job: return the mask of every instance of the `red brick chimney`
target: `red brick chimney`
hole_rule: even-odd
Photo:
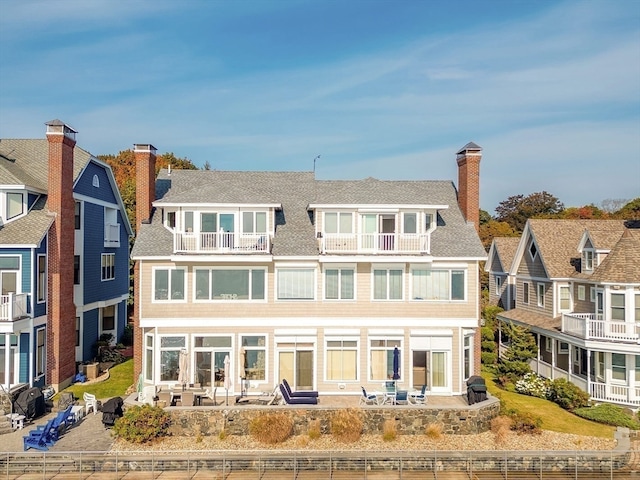
[[[74,302],[74,228],[75,202],[73,196],[73,188],[74,178],[73,169],[75,138],[77,132],[59,120],[53,120],[46,123],[47,128],[46,135],[48,142],[48,209],[55,217],[53,224],[49,231],[48,240],[48,273],[47,362],[46,382],[51,384],[59,391],[60,386],[66,387],[76,373],[75,352],[76,308]]]
[[[152,203],[155,199],[155,176],[156,148],[150,144],[134,144],[134,151],[136,166],[136,232],[140,232],[140,227],[143,222],[150,219],[151,215]],[[134,383],[138,380],[138,376],[142,371],[143,337],[140,325],[140,318],[138,305],[140,293],[140,274],[141,264],[138,260],[134,266],[134,302],[133,309],[134,331],[134,339],[133,343],[134,351],[134,375],[133,379]]]
[[[470,142],[457,152],[458,176],[458,202],[463,214],[468,222],[473,222],[477,232],[479,229],[479,168],[482,155],[482,148],[474,143]]]

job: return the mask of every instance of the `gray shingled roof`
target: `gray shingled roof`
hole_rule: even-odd
[[[314,235],[315,230],[308,213],[308,205],[313,204],[355,204],[359,205],[376,204],[420,204],[449,205],[448,209],[440,211],[438,228],[432,236],[432,254],[437,257],[482,257],[487,256],[472,224],[467,223],[457,205],[457,195],[452,182],[434,181],[383,181],[370,178],[357,181],[316,181],[312,172],[256,172],[173,170],[170,175],[164,169],[159,175],[156,184],[156,207],[177,203],[226,203],[245,204],[268,203],[282,205],[282,210],[278,215],[272,253],[277,256],[318,256],[317,240]],[[171,234],[161,226],[160,214],[155,213],[150,224],[142,225],[132,251],[134,257],[171,255],[172,247]]]
[[[593,281],[608,283],[640,284],[640,230],[636,229],[626,229],[612,250],[595,270],[591,277]]]
[[[0,226],[0,245],[38,245],[45,235],[54,220],[54,216],[48,213],[46,202],[46,196],[41,196],[35,203],[28,215],[13,221],[7,224]]]
[[[497,237],[493,239],[495,251],[497,254],[504,272],[509,272],[511,268],[520,241],[520,237]]]

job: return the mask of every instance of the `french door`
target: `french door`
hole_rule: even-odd
[[[278,382],[285,378],[294,390],[313,390],[314,369],[313,364],[313,350],[299,349],[294,350],[280,351],[278,355],[279,365],[279,373]]]

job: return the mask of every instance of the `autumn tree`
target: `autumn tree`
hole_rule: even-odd
[[[569,207],[562,211],[558,216],[558,218],[567,219],[605,219],[609,218],[609,214],[605,211],[600,209],[596,206],[592,204],[579,207]]]
[[[632,220],[640,220],[640,196],[630,201],[625,205],[614,213],[613,217],[617,219]]]
[[[531,218],[554,218],[558,214],[564,210],[564,206],[557,197],[545,191],[531,194],[527,196],[521,195],[512,196],[501,202],[496,208],[496,215],[495,219],[500,222],[505,222],[511,226],[516,232],[521,233],[527,220]]]

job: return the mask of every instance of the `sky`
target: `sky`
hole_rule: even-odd
[[[388,0],[207,0],[0,0],[0,138],[44,138],[45,122],[58,118],[77,130],[78,145],[95,155],[116,154],[138,143],[153,144],[160,153],[171,152],[196,164],[222,170],[313,171],[318,179],[457,180],[456,153],[470,141],[482,146],[480,207],[490,213],[509,196],[548,191],[567,206],[601,205],[604,200],[640,197],[640,0],[571,1],[477,0],[464,1]]]

